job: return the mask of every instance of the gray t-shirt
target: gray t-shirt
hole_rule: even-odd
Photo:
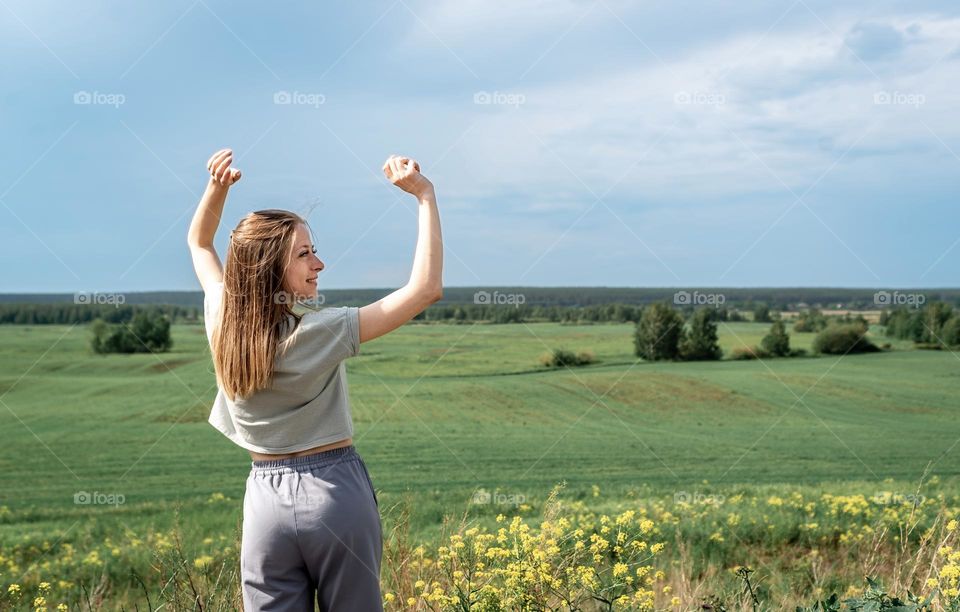
[[[284,335],[278,347],[272,386],[234,402],[228,399],[219,387],[208,422],[236,444],[251,451],[268,454],[287,454],[353,437],[353,429],[344,359],[359,354],[359,307],[325,307],[316,311],[307,311],[291,332]],[[204,319],[208,341],[212,344],[213,330],[219,320],[223,289],[222,281],[204,295]]]

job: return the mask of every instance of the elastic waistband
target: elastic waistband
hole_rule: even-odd
[[[252,460],[251,465],[252,472],[263,472],[272,470],[281,471],[297,471],[312,468],[322,467],[360,456],[353,444],[346,446],[301,456],[272,460]]]

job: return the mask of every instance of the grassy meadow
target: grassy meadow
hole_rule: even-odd
[[[960,467],[960,358],[947,351],[917,351],[901,341],[879,354],[693,363],[643,363],[632,355],[632,324],[567,325],[547,324],[466,325],[410,325],[365,345],[347,365],[355,428],[354,443],[364,457],[378,493],[386,531],[396,528],[401,506],[410,512],[404,526],[412,542],[439,543],[445,516],[467,516],[471,524],[497,529],[497,517],[518,515],[536,525],[554,486],[565,482],[561,495],[583,513],[614,513],[631,506],[645,508],[650,516],[689,516],[691,568],[761,559],[769,566],[779,550],[838,544],[846,528],[821,495],[875,499],[882,495],[912,500],[924,470],[936,485],[924,494],[931,507],[956,505]],[[122,577],[134,566],[149,574],[152,546],[165,541],[176,520],[188,555],[198,569],[235,554],[249,456],[206,423],[216,388],[203,327],[174,325],[174,349],[162,355],[95,355],[89,350],[90,329],[80,326],[0,326],[0,588],[50,581],[49,607],[76,595],[85,580],[93,586],[109,567],[113,580],[105,602],[132,600],[140,586]],[[711,501],[719,498],[746,506],[740,515],[763,525],[777,515],[742,499],[769,500],[771,496],[814,508],[789,524],[765,532],[750,552],[712,524],[732,520]],[[597,363],[570,370],[544,370],[537,357],[550,348],[593,351]],[[741,322],[720,324],[721,345],[727,354],[736,346],[757,344],[770,325]],[[811,581],[779,576],[780,590],[805,592]],[[791,334],[791,346],[809,349],[814,334]],[[817,524],[806,542],[794,524]],[[676,542],[668,542],[664,554],[678,562]],[[675,537],[680,531],[665,524],[659,535]],[[702,499],[716,517],[697,514]],[[76,503],[83,491],[97,503]],[[875,344],[887,342],[873,330]],[[891,504],[878,504],[877,517]]]

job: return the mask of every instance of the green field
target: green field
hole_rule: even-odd
[[[566,481],[568,490],[588,492],[593,484],[612,494],[643,486],[664,493],[686,491],[705,480],[714,485],[742,483],[812,483],[854,480],[915,482],[930,461],[935,474],[947,478],[959,472],[960,360],[951,352],[900,350],[868,355],[699,363],[638,363],[632,355],[631,325],[468,324],[464,325],[411,325],[361,347],[361,354],[348,362],[356,445],[366,459],[383,508],[407,493],[414,502],[413,527],[424,534],[437,526],[443,514],[466,510],[477,488],[537,504],[557,482]],[[178,502],[197,536],[227,533],[239,519],[249,456],[205,422],[216,389],[206,340],[201,327],[175,326],[173,352],[161,355],[94,355],[88,350],[89,330],[82,326],[2,327],[0,465],[0,543],[71,528],[106,535],[122,524],[137,532],[149,525],[164,527]],[[536,358],[549,347],[593,350],[599,362],[576,370],[544,371]],[[721,326],[721,343],[726,351],[741,343],[756,344],[768,326],[737,322]],[[123,495],[123,505],[75,505],[75,492]],[[502,510],[497,504],[471,505],[475,514],[493,516]],[[793,346],[808,347],[813,334],[792,334]],[[212,493],[221,493],[228,499],[208,504]]]

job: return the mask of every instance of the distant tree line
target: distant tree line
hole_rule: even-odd
[[[89,323],[92,334],[91,347],[95,353],[118,353],[161,352],[169,350],[172,345],[170,327],[173,322],[196,322],[202,320],[200,309],[173,305],[153,306],[140,305],[78,304],[44,304],[15,303],[0,305],[0,324],[28,324],[32,325],[55,324],[67,325]]]
[[[723,307],[754,313],[758,308],[765,307],[771,311],[799,311],[807,308],[861,310],[878,310],[877,289],[863,288],[819,288],[745,287],[729,288],[697,288],[701,293],[722,294],[724,298]],[[677,291],[693,291],[693,288],[647,287],[498,287],[501,293],[523,294],[527,306],[578,308],[616,304],[639,306],[665,302],[671,303]],[[323,291],[328,305],[355,305],[371,303],[389,293],[392,289],[332,289]],[[479,291],[493,291],[488,287],[444,287],[444,298],[434,306],[475,304],[475,294]],[[923,292],[927,301],[940,300],[960,306],[960,289],[932,289]]]
[[[913,341],[921,348],[951,348],[960,346],[960,311],[945,302],[933,302],[918,308],[901,307],[881,314],[880,324],[885,326],[885,332],[888,337]]]
[[[612,304],[577,307],[527,305],[455,304],[434,304],[416,316],[414,320],[444,322],[462,322],[485,321],[495,323],[510,323],[540,321],[567,323],[633,322],[639,319],[643,307],[620,304]]]
[[[125,304],[117,306],[106,304],[43,303],[1,303],[0,308],[0,324],[25,324],[36,325],[51,324],[68,325],[76,323],[92,323],[96,318],[108,323],[121,323],[130,322],[138,311],[147,310],[163,312],[173,323],[202,321],[202,309],[173,305],[135,305]]]
[[[577,307],[527,305],[523,304],[516,306],[480,304],[447,305],[443,304],[432,305],[414,318],[419,321],[454,322],[464,322],[483,321],[495,323],[538,322],[550,322],[576,324],[638,322],[646,306],[636,306],[616,303],[612,304]],[[715,321],[741,321],[746,320],[741,314],[722,306],[714,311]],[[681,311],[685,317],[694,311],[688,307]]]
[[[699,333],[708,331],[710,324],[749,320],[775,323],[781,316],[765,303],[755,303],[747,318],[731,306],[695,308],[690,306],[674,306],[668,301],[644,305],[618,303],[583,306],[478,304],[448,304],[441,301],[415,316],[415,321],[428,322],[468,323],[478,321],[494,323],[551,322],[567,324],[620,323],[640,324],[646,312],[655,318],[664,316],[662,308],[669,308],[690,328],[692,336],[681,347],[681,336],[677,337],[676,354],[668,359],[697,356],[703,358],[712,354],[709,344]],[[131,323],[138,311],[161,312],[169,323],[202,323],[202,308],[171,304],[159,305],[125,304],[117,306],[105,304],[41,303],[0,303],[0,324],[59,324],[90,323],[98,319],[109,324]],[[920,348],[960,347],[960,309],[942,301],[935,301],[918,308],[901,307],[882,311],[880,319],[888,337],[915,341]],[[847,324],[868,328],[868,322],[861,314],[825,315],[820,309],[810,308],[800,312],[792,326],[794,332],[822,332],[832,324]],[[762,355],[764,349],[761,345],[755,349]],[[673,349],[666,349],[669,356]]]
[[[432,305],[415,317],[416,321],[454,322],[468,322],[481,321],[495,323],[540,322],[544,321],[575,324],[586,323],[622,323],[639,321],[644,307],[617,303],[580,307],[556,306],[534,306],[523,304],[517,306],[484,304]],[[105,304],[41,303],[0,303],[0,324],[58,324],[91,323],[97,318],[109,323],[129,323],[137,312],[147,309],[157,310],[165,314],[171,323],[202,323],[202,309],[175,305],[157,305],[125,304],[117,306]],[[716,310],[717,321],[740,321],[745,319],[735,311],[723,307]]]
[[[610,304],[581,307],[551,306],[470,304],[450,305],[439,304],[430,306],[414,318],[419,321],[458,322],[482,321],[496,323],[509,323],[539,321],[567,323],[622,323],[638,321],[644,307],[622,304]],[[202,322],[202,309],[175,305],[124,305],[56,303],[8,303],[0,305],[0,324],[57,324],[90,323],[99,318],[109,323],[130,322],[138,311],[145,309],[157,309],[165,314],[173,324]],[[716,315],[721,321],[738,321],[745,319],[736,312],[720,307]]]

